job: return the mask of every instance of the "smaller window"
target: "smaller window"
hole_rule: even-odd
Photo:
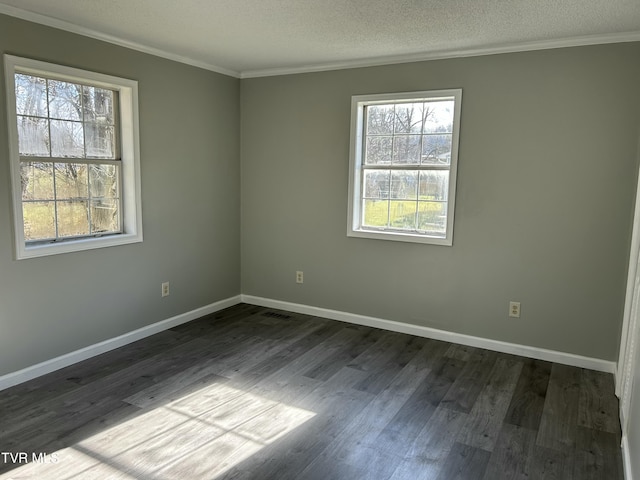
[[[353,96],[352,103],[348,236],[448,245],[452,245],[460,111],[462,91],[458,89],[392,94]]]
[[[137,130],[137,82],[95,73],[27,59],[5,55],[9,117],[9,132],[17,259],[137,242],[142,240],[141,217],[139,194],[139,160]]]

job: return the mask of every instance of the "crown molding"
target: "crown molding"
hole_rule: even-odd
[[[182,55],[177,54],[107,34],[62,20],[0,3],[0,13],[10,16],[103,41],[134,50],[240,79],[309,73],[355,68],[370,67],[435,60],[491,55],[592,45],[640,41],[640,31],[636,31],[597,35],[590,35],[560,39],[485,46],[476,48],[450,49],[401,55],[376,57],[318,64],[262,69],[248,69],[240,72]]]
[[[640,41],[640,31],[635,31],[601,35],[593,35],[567,38],[563,39],[527,42],[462,49],[451,49],[402,55],[379,57],[321,64],[314,64],[303,66],[288,67],[241,71],[240,78],[251,78],[319,72],[354,68],[371,67],[435,60],[491,55],[584,46],[615,43],[623,43]]]
[[[240,78],[240,72],[228,69],[212,64],[181,55],[165,51],[160,49],[124,39],[81,26],[66,21],[14,7],[0,3],[0,13],[9,16],[54,28],[81,35],[137,51],[196,67],[233,77]]]

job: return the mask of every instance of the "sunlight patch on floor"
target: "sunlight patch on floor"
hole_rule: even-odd
[[[80,479],[144,479],[165,480],[192,478],[215,478],[284,436],[313,417],[314,413],[237,389],[217,382],[185,397],[158,407],[98,433],[70,447],[56,452],[56,463],[31,463],[15,469],[0,478],[30,478],[63,480]]]

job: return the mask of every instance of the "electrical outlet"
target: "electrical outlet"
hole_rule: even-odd
[[[303,283],[304,279],[303,271],[296,271],[296,283],[301,284]]]
[[[164,297],[169,296],[170,292],[170,286],[169,282],[165,282],[161,284],[161,289],[162,297]]]
[[[520,302],[516,302],[512,301],[509,304],[509,317],[516,318],[520,318]]]

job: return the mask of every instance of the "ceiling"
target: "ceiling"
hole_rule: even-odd
[[[590,44],[640,40],[640,0],[179,0],[0,0],[0,12],[93,37],[241,78],[248,77],[452,57]]]

